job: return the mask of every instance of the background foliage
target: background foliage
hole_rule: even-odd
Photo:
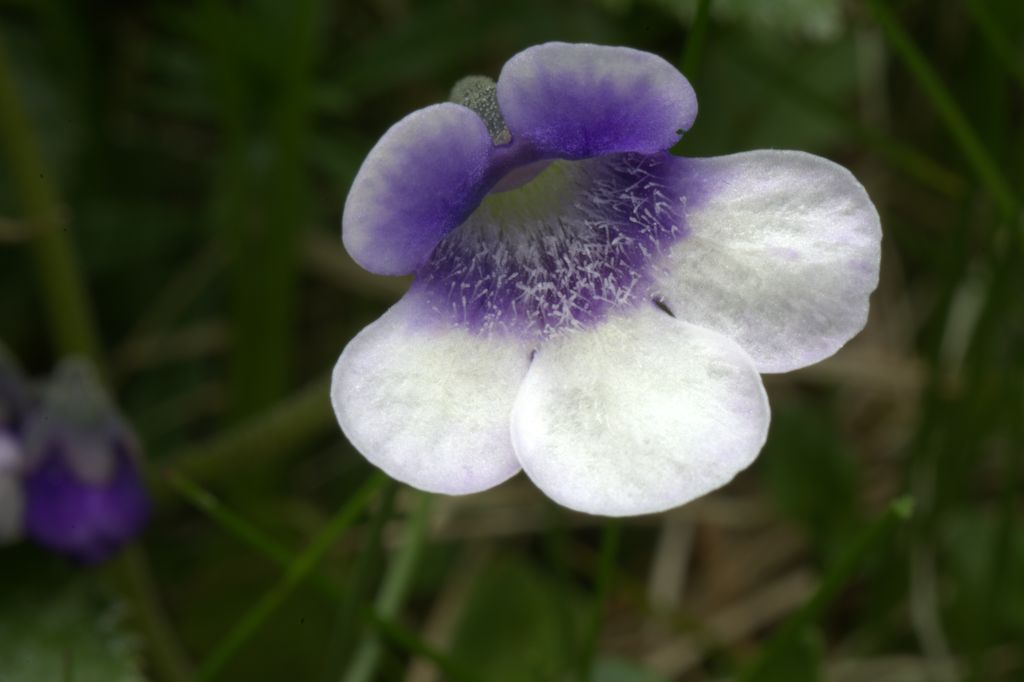
[[[0,71],[10,75],[0,109],[6,156],[0,171],[0,336],[33,375],[42,376],[68,351],[92,353],[145,443],[158,513],[140,544],[103,569],[85,570],[25,545],[0,553],[0,681],[369,680],[786,680],[1016,680],[1024,677],[1024,534],[1020,525],[1024,431],[1024,334],[1021,203],[1024,184],[1024,4],[1015,1],[663,0],[365,0],[80,2],[75,0],[1,0]],[[672,513],[610,523],[556,509],[521,478],[480,496],[432,499],[382,481],[340,437],[326,401],[326,375],[343,343],[400,295],[405,283],[368,276],[348,260],[338,241],[339,211],[356,168],[379,135],[406,112],[446,98],[451,83],[469,72],[495,75],[506,58],[528,45],[552,39],[627,45],[659,53],[683,67],[697,89],[702,113],[677,152],[713,156],[761,147],[802,148],[853,168],[880,209],[885,236],[882,280],[866,331],[832,360],[789,375],[767,377],[774,415],[768,446],[753,469],[719,493]]]

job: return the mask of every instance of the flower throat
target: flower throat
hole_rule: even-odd
[[[438,244],[413,286],[427,297],[428,306],[450,323],[483,334],[513,334],[541,339],[572,329],[585,328],[603,319],[608,311],[648,298],[653,267],[670,244],[685,235],[684,217],[685,199],[670,183],[671,156],[624,153],[580,161],[555,160],[531,180],[517,188],[489,193],[472,214]]]

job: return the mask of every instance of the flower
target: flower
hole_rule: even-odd
[[[380,275],[416,274],[405,297],[348,343],[334,368],[331,398],[341,428],[361,455],[396,479],[428,491],[460,495],[490,488],[523,470],[550,498],[574,510],[614,516],[656,512],[678,506],[723,485],[753,461],[766,440],[770,409],[759,373],[791,371],[830,356],[863,327],[879,272],[880,228],[877,212],[861,185],[847,170],[825,159],[801,152],[764,150],[713,158],[680,158],[666,152],[694,122],[698,107],[690,83],[668,63],[654,55],[622,47],[549,43],[525,49],[505,64],[496,83],[478,77],[455,87],[456,103],[436,104],[412,113],[389,129],[365,159],[348,196],[342,221],[344,246],[361,266]]]
[[[23,520],[24,498],[21,487],[20,473],[23,457],[20,444],[11,434],[0,431],[0,546],[12,543],[21,538]]]
[[[82,361],[69,360],[60,365],[44,391],[40,405],[29,417],[25,426],[25,450],[28,462],[24,481],[26,534],[41,545],[89,564],[104,561],[141,531],[148,517],[149,501],[135,461],[139,447],[133,434],[111,404],[90,367]]]
[[[20,373],[4,347],[0,343],[0,546],[19,540],[22,532],[24,501],[21,485],[21,477],[24,464],[24,456],[21,439],[22,423],[31,402],[30,394]]]

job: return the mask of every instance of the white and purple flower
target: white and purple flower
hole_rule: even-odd
[[[30,391],[20,373],[2,345],[0,343],[0,546],[17,541],[22,535],[24,508],[24,498],[21,482],[25,461],[21,438],[23,422],[31,403]]]
[[[455,101],[418,110],[394,125],[371,151],[353,183],[343,215],[343,243],[355,260],[372,273],[416,276],[405,297],[347,344],[334,370],[331,398],[340,426],[357,450],[390,476],[421,489],[453,495],[483,491],[523,470],[552,499],[575,510],[613,516],[655,512],[678,506],[722,486],[753,461],[766,440],[770,410],[759,374],[790,371],[828,358],[863,327],[878,278],[881,236],[878,214],[863,188],[847,170],[825,159],[801,152],[765,150],[714,158],[678,158],[667,152],[696,119],[697,102],[690,84],[673,66],[655,55],[620,47],[550,43],[526,49],[506,63],[496,83],[480,77],[463,80],[452,93]]]
[[[141,532],[149,515],[149,500],[137,466],[138,445],[133,433],[110,402],[89,366],[83,362],[71,360],[61,364],[44,390],[40,403],[26,418],[24,432],[25,468],[23,484],[25,534],[41,545],[89,564],[102,562]]]

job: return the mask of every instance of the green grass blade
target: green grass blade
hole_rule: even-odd
[[[132,606],[132,616],[145,635],[150,657],[160,679],[166,682],[190,682],[192,678],[190,662],[171,625],[158,592],[148,557],[137,545],[123,551],[107,568],[114,582]]]
[[[917,181],[922,185],[947,196],[962,199],[966,188],[964,179],[914,147],[874,127],[864,125],[857,118],[795,80],[785,71],[749,52],[728,55],[745,68],[769,81],[780,90],[801,104],[843,125],[851,136],[867,145],[894,169]]]
[[[1019,46],[1015,47],[1012,41],[1007,36],[995,17],[991,14],[991,9],[987,0],[966,0],[966,6],[971,17],[990,48],[1003,64],[1006,70],[1024,87],[1024,53],[1021,53]]]
[[[352,651],[363,612],[371,614],[370,596],[378,578],[377,572],[383,562],[382,535],[386,523],[391,519],[398,485],[390,480],[380,496],[380,501],[366,530],[365,536],[346,587],[350,597],[339,604],[331,632],[331,653],[321,677],[326,682],[331,682],[339,677]]]
[[[711,0],[699,0],[681,61],[681,70],[686,77],[692,81],[696,80],[697,72],[709,25]]]
[[[207,442],[172,454],[166,460],[173,469],[194,480],[206,481],[237,471],[236,467],[243,459],[249,467],[268,458],[289,452],[312,436],[326,431],[334,425],[335,418],[328,398],[329,394],[330,377],[322,377],[271,408],[216,436]]]
[[[443,674],[443,679],[455,682],[478,682],[480,678],[458,662],[432,648],[393,619],[385,619],[370,611],[369,617],[371,623],[381,635],[410,652],[434,663]]]
[[[279,567],[288,568],[295,553],[221,503],[217,498],[197,484],[177,472],[169,471],[164,475],[168,484],[198,510],[208,516],[223,530],[242,544],[250,548]],[[314,573],[310,578],[310,582],[328,596],[339,601],[344,600],[344,593],[331,581],[319,573]]]
[[[616,562],[622,534],[622,526],[620,520],[614,519],[607,523],[603,529],[595,588],[595,601],[588,628],[584,636],[578,672],[579,682],[590,682],[600,634],[605,615],[606,604],[614,577]]]
[[[829,606],[848,583],[865,558],[883,541],[898,524],[909,519],[913,510],[913,502],[908,496],[894,501],[884,513],[862,533],[826,575],[810,600],[786,621],[776,636],[766,645],[759,656],[739,677],[741,682],[773,682],[765,676],[773,661],[786,654],[808,627],[818,621]]]
[[[470,682],[475,678],[458,664],[400,625],[361,605],[359,598],[361,586],[368,581],[355,579],[347,594],[321,575],[314,571],[309,577],[310,582],[340,605],[342,612],[370,625],[382,636],[398,645],[410,653],[431,660],[445,675],[445,679]],[[198,485],[176,472],[168,472],[167,478],[170,485],[200,511],[206,514],[228,533],[272,562],[287,569],[293,555],[288,549],[220,503],[215,497]],[[390,517],[389,505],[383,504],[384,509],[375,516],[369,535],[378,539],[384,522]],[[361,568],[368,574],[373,564],[363,560],[369,554],[363,545],[355,572],[359,573]],[[379,496],[386,497],[393,494],[398,486],[388,479]],[[339,635],[337,631],[330,641],[338,642],[347,636],[347,631]]]
[[[380,619],[391,620],[397,614],[407,596],[424,543],[431,511],[432,497],[421,493],[419,502],[403,534],[400,550],[389,565],[376,599],[374,612]],[[377,633],[367,633],[361,641],[342,679],[346,682],[371,682],[375,677],[382,653],[382,645]]]
[[[0,38],[0,139],[7,157],[8,166],[19,191],[27,215],[34,228],[30,245],[41,282],[44,298],[44,305],[59,353],[85,355],[100,365],[100,342],[92,306],[62,216],[57,194],[50,182],[38,142],[19,97],[2,38]]]
[[[1018,195],[983,145],[979,137],[947,88],[924,55],[898,21],[885,0],[870,0],[869,5],[881,29],[898,55],[931,102],[982,184],[1004,212],[1011,215],[1016,213],[1020,205]]]
[[[243,544],[251,547],[276,563],[287,566],[291,559],[292,554],[289,549],[243,519],[225,506],[214,496],[186,477],[174,471],[168,471],[164,476],[169,485],[197,509],[212,519],[227,532]]]
[[[249,610],[202,664],[196,676],[197,682],[207,682],[216,678],[247,641],[309,575],[330,548],[349,527],[384,485],[386,478],[381,474],[375,474],[350,498],[304,551],[290,563],[284,577],[254,606]]]

